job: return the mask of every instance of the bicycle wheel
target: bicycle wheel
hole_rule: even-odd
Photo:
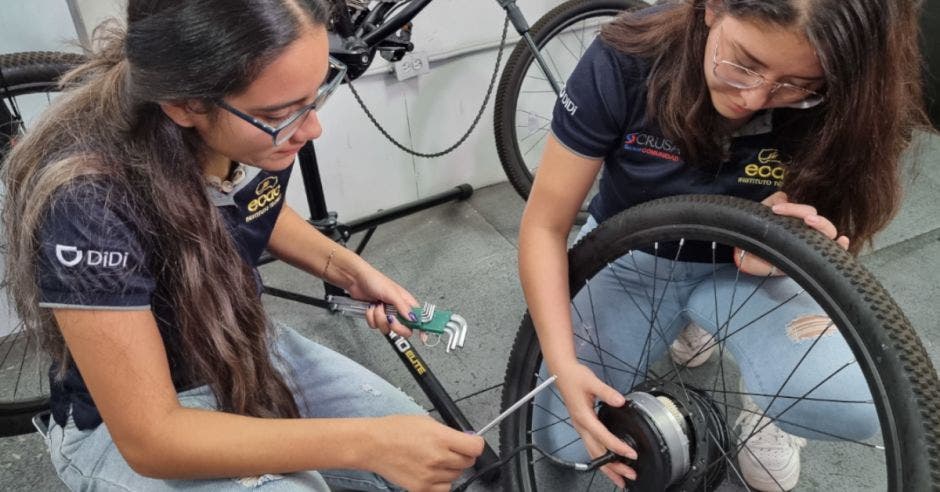
[[[614,433],[638,449],[638,481],[631,490],[711,490],[726,484],[743,484],[737,454],[754,434],[736,435],[734,423],[744,414],[759,415],[794,434],[812,435],[802,451],[803,472],[798,486],[815,490],[936,490],[940,485],[940,416],[940,390],[935,369],[906,318],[873,276],[833,242],[794,219],[777,216],[762,205],[730,197],[684,195],[650,202],[618,214],[589,233],[569,252],[569,285],[573,298],[572,318],[580,361],[632,401],[620,410],[598,404],[599,419]],[[664,312],[665,293],[685,282],[676,266],[688,262],[668,262],[695,244],[711,249],[713,258],[732,245],[768,261],[787,277],[761,277],[739,274],[733,264],[697,263],[707,273],[702,282],[708,306],[714,289],[715,326],[712,342],[716,356],[694,370],[673,360],[667,347],[673,342],[667,331],[677,323]],[[825,312],[825,326],[800,340],[799,357],[779,371],[782,382],[773,394],[739,390],[738,379],[747,373],[734,345],[749,336],[774,333],[793,338],[790,328],[770,321],[796,297],[807,297]],[[564,411],[555,414],[545,409],[562,405],[554,386],[501,424],[502,457],[521,446],[549,442],[548,435],[574,435],[567,441],[556,440],[546,453],[559,456],[581,445]],[[527,449],[515,458],[505,476],[511,490],[610,490],[610,482],[599,472],[576,472],[551,463],[544,454]],[[526,314],[515,340],[507,367],[502,402],[505,409],[546,377],[532,319]],[[619,307],[617,322],[598,328],[605,317],[592,309],[602,282],[618,264],[635,265],[640,256],[654,265],[633,269],[656,279],[653,289],[618,290],[629,281],[618,276],[614,288]],[[872,418],[868,437],[854,437],[826,426],[826,418],[799,420],[800,410],[815,405],[838,405],[836,417],[851,420],[859,411]],[[848,399],[827,399],[822,394],[851,372],[870,394]],[[759,293],[785,283],[797,291],[751,310]],[[842,360],[819,348],[835,341],[833,326],[844,339]],[[750,354],[762,364],[781,364],[786,359],[773,347],[766,353]],[[757,412],[742,403],[745,398],[771,402]],[[646,335],[628,337],[626,319],[642,319],[631,327]],[[811,360],[831,363],[833,371],[804,366]],[[623,347],[633,347],[640,357],[622,358]],[[730,292],[714,286],[732,279]],[[640,312],[643,318],[626,318]]]
[[[498,86],[495,98],[494,128],[499,158],[511,184],[525,200],[528,196],[550,126],[551,117],[557,95],[537,62],[531,49],[525,41],[521,39],[510,55]],[[533,25],[529,32],[550,70],[552,78],[562,87],[602,25],[624,10],[648,6],[642,0],[569,0],[548,12]]]
[[[32,416],[47,407],[49,390],[48,383],[49,358],[42,351],[37,341],[23,330],[14,311],[8,303],[8,298],[4,295],[0,303],[0,361],[0,437],[27,433],[33,430],[30,420]],[[0,55],[0,162],[6,154],[9,145],[15,145],[16,137],[28,129],[30,121],[49,104],[58,90],[56,79],[83,60],[82,55],[53,52],[30,52]]]

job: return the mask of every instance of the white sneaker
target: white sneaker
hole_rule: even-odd
[[[739,429],[738,444],[757,428],[763,428],[749,438],[737,455],[739,470],[747,484],[753,489],[761,491],[793,490],[799,480],[800,470],[800,449],[807,444],[805,439],[786,433],[770,421],[770,417],[764,417],[764,412],[747,396],[743,396],[743,410],[736,421],[735,426]]]
[[[672,360],[679,364],[683,364],[688,368],[696,367],[706,362],[714,351],[717,346],[712,335],[697,325],[690,322],[688,326],[682,330],[678,337],[670,346],[670,353]]]

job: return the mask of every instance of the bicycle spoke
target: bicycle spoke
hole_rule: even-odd
[[[538,141],[529,148],[523,155],[524,157],[528,155],[539,143],[541,143],[547,134],[547,132],[540,137]]]
[[[793,369],[790,372],[787,377],[778,389],[778,390],[771,400],[767,407],[769,409],[773,408],[773,405],[777,400],[782,392],[793,376],[818,343],[825,336],[821,334],[816,337],[804,353]],[[833,325],[831,321],[823,332],[824,333]],[[802,400],[798,400],[790,406],[797,404]]]
[[[573,332],[574,336],[579,339],[590,343],[597,349],[611,356],[615,360],[627,367],[638,373],[639,372],[639,368],[630,363],[603,349],[598,344],[594,344],[590,338],[590,334],[588,333],[589,338],[586,340],[576,332]],[[577,305],[572,302],[570,304],[578,318],[579,326],[583,326],[587,323],[577,307]],[[585,326],[584,329],[587,333],[587,329]]]
[[[605,367],[610,369],[610,370],[631,375],[636,374],[635,370],[624,369],[616,367],[610,366],[609,365]],[[600,362],[594,361],[580,356],[575,359],[580,361],[586,365],[590,365],[601,366]]]
[[[540,132],[546,129],[550,124],[550,122],[546,123],[540,127],[534,132],[532,132],[528,135],[520,140],[520,144],[521,143],[529,138],[537,132]],[[542,133],[539,139],[540,142],[543,137],[544,137],[544,133]],[[538,141],[536,144],[537,145]]]
[[[557,64],[552,56],[551,52],[546,51],[545,53],[547,58],[551,65],[555,69],[554,76],[555,80],[560,80],[562,79],[561,75],[562,73],[559,69]]]
[[[576,62],[580,59],[580,56],[576,54],[570,48],[564,40],[563,37],[559,37],[558,40],[566,51],[567,51]]]
[[[559,416],[553,412],[541,405],[533,404],[533,408],[537,408],[541,410],[555,418],[556,420],[550,424],[539,428],[531,429],[529,433],[536,433],[540,431],[558,424],[563,423],[568,426],[574,429],[574,427],[570,422],[570,416],[564,417]]]
[[[730,458],[729,456],[725,456],[724,459],[727,463],[730,468],[734,473],[740,482],[740,483],[744,484],[746,489],[750,490],[746,482],[735,461]],[[713,441],[715,445],[720,447],[721,443],[714,435],[710,430],[708,433],[708,437]]]
[[[733,336],[754,324],[764,317],[790,302],[795,298],[800,295],[800,293],[796,293],[786,300],[752,320],[742,326],[721,339],[716,339],[710,344],[708,344],[700,350],[705,350],[710,347],[716,346],[724,343]],[[667,376],[672,375],[671,371],[665,374]],[[735,314],[739,311],[738,309]]]
[[[596,341],[594,346],[603,370],[604,378],[607,381],[612,381],[610,377],[603,359],[603,354],[599,349],[600,337],[597,326],[595,315],[595,308],[592,294],[590,286],[590,282],[586,282],[585,288],[587,289],[589,303],[591,307],[592,317],[594,321],[592,325],[594,329],[594,334]],[[588,331],[588,337],[590,337],[590,333]]]
[[[652,277],[653,281],[653,293],[652,297],[648,296],[651,302],[652,314],[652,320],[650,323],[650,331],[647,337],[647,342],[644,346],[644,352],[647,360],[646,373],[649,373],[649,364],[651,356],[649,348],[649,343],[652,332],[658,324],[658,313],[660,309],[674,277],[675,269],[685,243],[685,239],[679,239],[678,245],[666,282],[662,289],[662,295],[653,308],[653,297],[656,297],[656,281],[658,277],[657,273],[659,254],[654,255],[654,269]],[[667,347],[667,352],[669,342],[660,324],[656,332],[659,337]],[[636,259],[631,250],[630,255],[634,264],[634,271],[640,276],[640,270],[636,262]],[[673,359],[667,355],[666,357],[673,367],[677,375],[679,374],[679,369]],[[688,398],[689,396],[685,389],[685,384],[679,375],[679,386]],[[616,277],[623,291],[629,294],[621,279],[615,274]],[[659,247],[659,243],[654,243],[654,252],[658,253]],[[635,379],[631,384],[631,389],[635,384]]]
[[[817,398],[788,395],[779,395],[779,399],[791,400],[796,399],[804,401],[826,403],[853,404],[859,404],[872,405],[875,403],[871,400],[853,400],[839,399]],[[720,393],[724,393],[728,395],[749,396],[770,397],[774,396],[773,394],[765,393],[744,392],[728,390],[727,391],[713,390],[715,392]]]
[[[801,400],[798,400],[787,407],[774,417],[767,416],[766,411],[760,415],[767,418],[770,421],[760,427],[755,426],[751,433],[743,439],[740,439],[741,443],[726,451],[719,459],[731,454],[737,454],[745,443],[752,437],[774,422],[779,420],[779,418],[795,406]],[[844,365],[808,391],[806,392],[804,396],[808,395],[820,386],[836,375],[854,362],[853,361]]]
[[[873,444],[843,436],[816,428],[794,422],[786,419],[771,417],[765,413],[757,412],[740,406],[728,404],[730,408],[737,411],[751,413],[749,414],[759,415],[768,419],[772,419],[772,423],[780,423],[830,437],[841,442],[850,443],[874,450],[883,451],[884,447],[879,445]],[[795,397],[801,401],[814,401],[808,398]]]
[[[550,85],[548,78],[543,76],[531,75],[530,75],[528,71],[524,78],[525,79],[533,79],[544,82],[549,85]],[[540,70],[539,72],[535,72],[537,73],[541,73]]]
[[[550,124],[552,120],[551,119],[536,113],[529,111],[528,111],[521,109],[517,109],[517,113],[521,112],[527,115],[527,116],[531,116],[542,119],[543,120]]]

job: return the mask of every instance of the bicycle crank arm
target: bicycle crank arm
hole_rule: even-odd
[[[448,353],[462,347],[465,342],[468,330],[468,324],[464,318],[450,311],[442,310],[430,303],[426,303],[420,308],[414,308],[411,313],[417,321],[413,321],[399,314],[394,306],[388,304],[384,305],[387,314],[396,316],[400,323],[411,329],[430,333],[437,337],[433,343],[424,342],[425,346],[431,347],[436,346],[443,335],[447,335],[447,343],[444,350]],[[373,305],[366,301],[361,301],[342,296],[331,296],[326,297],[331,311],[353,317],[364,318],[366,311]]]

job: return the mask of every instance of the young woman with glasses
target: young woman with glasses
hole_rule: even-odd
[[[126,27],[99,32],[91,60],[67,76],[67,89],[4,162],[6,197],[3,219],[8,239],[7,274],[19,314],[28,327],[38,333],[52,357],[51,424],[46,439],[55,469],[64,483],[75,490],[240,490],[263,485],[265,490],[329,490],[327,485],[356,490],[446,490],[482,450],[483,441],[437,423],[399,390],[357,364],[271,321],[263,311],[256,263],[264,248],[288,263],[346,289],[353,297],[392,304],[402,313],[419,304],[410,293],[351,252],[324,237],[283,202],[297,149],[322,133],[317,113],[343,78],[344,66],[328,57],[328,4],[321,0],[129,0]],[[378,304],[367,313],[371,327],[411,334]]]
[[[650,320],[639,318],[623,291],[654,292],[663,301],[657,308],[663,336],[646,348],[692,367],[703,363],[714,350],[713,336],[717,328],[714,304],[737,279],[771,275],[748,304],[760,308],[763,299],[794,291],[795,284],[756,258],[729,251],[720,272],[713,272],[711,251],[687,245],[679,258],[637,251],[609,266],[569,303],[566,239],[578,211],[599,172],[602,176],[581,236],[625,208],[656,198],[689,193],[733,195],[764,203],[780,215],[797,217],[856,255],[889,220],[899,205],[901,156],[917,127],[925,127],[917,30],[918,3],[905,0],[689,0],[668,2],[639,12],[625,13],[603,28],[569,79],[553,114],[552,129],[522,221],[520,233],[520,275],[548,372],[559,376],[556,384],[562,398],[540,394],[533,410],[533,428],[570,415],[572,426],[556,425],[536,438],[538,445],[574,462],[600,455],[607,449],[632,458],[636,453],[604,428],[592,407],[597,399],[619,407],[630,388],[629,374],[618,384],[605,385],[586,362],[593,347],[571,335],[579,313],[592,312],[605,350],[626,364],[640,360]],[[752,436],[737,455],[737,465],[750,488],[764,490],[791,489],[799,480],[802,437],[828,438],[805,430],[807,425],[849,439],[864,440],[879,430],[874,406],[800,402],[779,426],[757,421],[788,375],[779,362],[805,350],[806,341],[818,338],[817,357],[805,362],[810,369],[851,354],[840,336],[833,336],[820,308],[803,293],[760,322],[762,327],[725,340],[741,369],[745,410],[737,422],[739,436]],[[819,387],[812,395],[832,401],[871,399],[857,364]],[[619,487],[636,475],[625,463],[607,465],[603,470]],[[808,368],[785,382],[797,394],[819,381]],[[684,279],[668,286],[657,285],[655,267]]]

